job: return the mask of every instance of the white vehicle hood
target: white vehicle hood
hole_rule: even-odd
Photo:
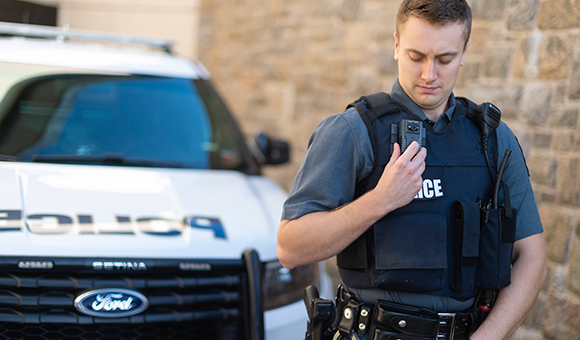
[[[245,249],[255,248],[263,261],[275,258],[276,233],[285,192],[271,181],[261,176],[249,176],[231,171],[140,168],[3,162],[0,165],[0,244],[3,255],[31,256],[162,258],[199,258],[224,259],[239,258]]]

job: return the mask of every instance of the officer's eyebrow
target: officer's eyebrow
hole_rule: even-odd
[[[448,56],[455,56],[459,54],[459,52],[457,51],[446,51],[448,52],[444,52],[435,56],[436,58]],[[426,54],[412,48],[407,48],[407,52],[411,52],[417,54],[422,57],[425,57],[426,55]]]

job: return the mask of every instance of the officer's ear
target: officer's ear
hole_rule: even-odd
[[[394,59],[398,61],[398,54],[399,48],[398,37],[397,32],[394,32],[395,48],[395,50]]]
[[[471,43],[471,39],[468,39],[468,40],[465,45],[461,59],[461,60],[460,66],[463,66],[465,57],[466,56],[466,52],[468,47]]]

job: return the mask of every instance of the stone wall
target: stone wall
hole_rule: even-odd
[[[579,339],[580,326],[580,0],[470,0],[474,16],[472,41],[455,93],[479,101],[491,101],[502,109],[503,119],[518,136],[525,154],[545,230],[549,268],[549,276],[533,310],[513,339]],[[394,59],[394,21],[399,0],[202,0],[199,59],[212,71],[215,82],[247,132],[263,131],[292,141],[292,164],[267,169],[266,173],[288,189],[305,152],[309,135],[321,119],[343,110],[346,104],[362,95],[378,91],[389,91],[397,75],[397,65]]]

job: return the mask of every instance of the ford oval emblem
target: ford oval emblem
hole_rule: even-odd
[[[124,289],[99,289],[86,292],[76,298],[74,302],[75,308],[82,313],[93,316],[111,318],[132,316],[141,312],[147,309],[149,305],[147,298],[143,295],[135,291]]]

